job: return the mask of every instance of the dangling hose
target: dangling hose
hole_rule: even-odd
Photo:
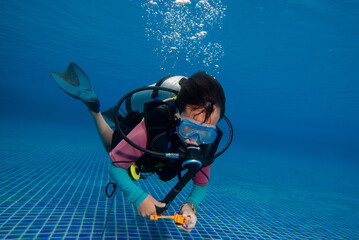
[[[109,182],[106,186],[106,191],[105,189],[106,195],[109,199],[110,198],[114,195],[116,191],[116,187],[117,187],[115,183],[111,182]],[[109,216],[111,213],[113,205],[115,198],[115,196],[114,196],[111,202],[109,211],[108,211],[105,222],[103,230],[101,236],[101,240],[103,239],[104,235],[106,229]],[[111,184],[113,186],[113,190],[109,195],[108,192],[108,188]]]

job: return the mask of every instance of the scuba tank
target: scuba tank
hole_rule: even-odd
[[[162,99],[162,100],[174,97],[177,95],[173,92],[166,91],[155,89],[151,89],[149,90],[145,90],[138,92],[135,93],[127,98],[125,102],[126,110],[127,112],[136,111],[143,112],[144,103],[151,101],[156,98]],[[150,85],[150,87],[156,86],[161,87],[172,89],[178,92],[180,89],[180,82],[182,79],[186,79],[185,77],[181,76],[168,76],[166,77],[161,79],[155,84]]]

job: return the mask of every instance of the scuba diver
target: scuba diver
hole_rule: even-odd
[[[137,208],[137,213],[145,218],[155,214],[159,215],[165,211],[176,196],[189,181],[193,179],[193,188],[185,203],[179,207],[178,213],[190,220],[178,226],[187,231],[191,231],[197,223],[196,210],[204,198],[209,180],[211,165],[217,157],[223,153],[230,145],[233,131],[230,122],[225,116],[225,95],[222,87],[217,80],[201,71],[188,78],[180,76],[170,76],[162,79],[153,86],[145,87],[134,90],[124,96],[115,107],[101,113],[99,101],[93,90],[91,82],[84,71],[74,63],[70,63],[65,73],[50,73],[52,77],[61,89],[71,96],[82,101],[87,107],[93,119],[102,142],[111,160],[108,171],[115,184],[122,192],[127,200]],[[160,179],[166,182],[178,176],[179,181],[161,202],[157,200],[134,183],[138,178],[145,178],[155,172]],[[224,118],[230,130],[229,139],[221,151],[216,152],[223,134],[216,124]],[[124,102],[125,110],[121,107]]]

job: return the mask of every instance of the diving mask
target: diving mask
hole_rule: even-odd
[[[178,133],[181,138],[185,139],[189,139],[193,141],[197,142],[200,144],[210,144],[214,142],[215,141],[217,137],[217,133],[216,126],[214,125],[203,123],[187,117],[181,117],[181,121],[178,128]]]

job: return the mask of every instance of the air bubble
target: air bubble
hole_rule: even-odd
[[[218,62],[224,54],[223,48],[219,42],[210,41],[209,38],[216,35],[222,27],[222,21],[225,15],[226,6],[222,4],[221,0],[192,0],[192,2],[188,0],[158,0],[154,1],[142,0],[142,6],[146,14],[146,36],[149,41],[155,41],[156,46],[155,51],[160,59],[164,59],[160,68],[168,70],[172,70],[179,64],[185,63],[196,67],[196,69],[205,69],[202,67],[215,68],[219,68]]]

